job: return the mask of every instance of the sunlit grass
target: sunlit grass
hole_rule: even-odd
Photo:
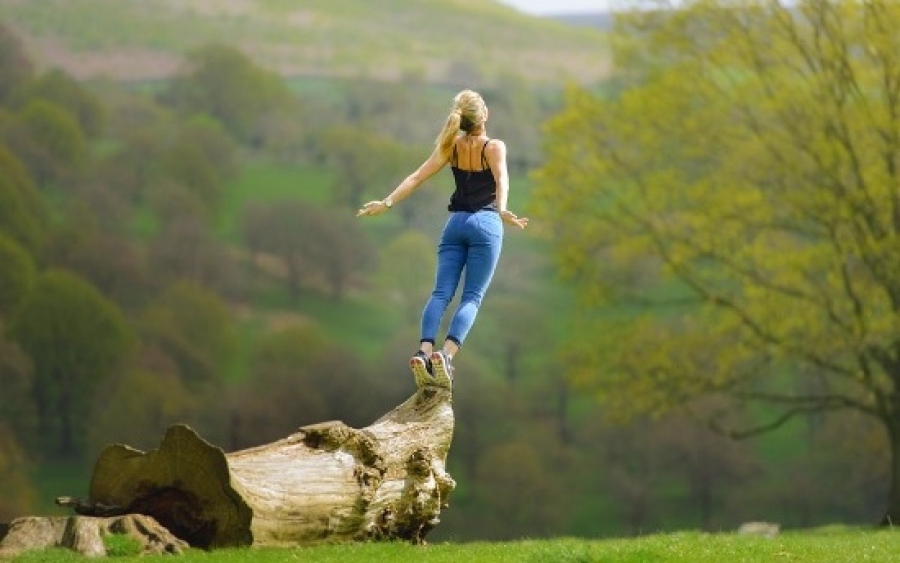
[[[862,562],[880,562],[895,561],[900,545],[900,535],[890,530],[870,531],[839,528],[804,532],[788,532],[774,538],[768,538],[730,534],[708,534],[697,532],[683,532],[653,535],[631,539],[588,540],[571,538],[501,542],[441,543],[421,547],[398,542],[369,544],[359,543],[285,549],[234,549],[209,552],[190,550],[177,560],[184,562],[229,563],[251,560],[261,563],[297,562],[338,563],[457,563],[463,561],[476,561],[480,563],[606,562],[627,563],[667,562],[676,563],[755,563],[797,561],[809,563]],[[17,561],[53,563],[84,560],[71,552],[55,550],[24,555]],[[148,562],[156,558],[130,556],[114,558],[118,561]]]

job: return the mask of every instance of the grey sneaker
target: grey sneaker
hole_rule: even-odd
[[[434,381],[432,385],[448,389],[452,389],[453,380],[452,376],[453,368],[451,364],[450,358],[444,351],[434,351],[431,356],[431,363]]]
[[[434,378],[432,370],[432,363],[430,358],[426,355],[424,351],[420,350],[410,359],[410,367],[414,377],[417,388],[421,388],[424,386],[434,384]]]

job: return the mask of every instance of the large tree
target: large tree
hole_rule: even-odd
[[[132,334],[120,310],[82,278],[64,270],[47,270],[38,277],[34,288],[12,323],[11,333],[34,363],[33,393],[38,413],[38,431],[50,447],[50,453],[66,458],[76,457],[86,429],[86,417],[93,394],[113,372],[132,343]]]
[[[251,203],[245,208],[242,228],[245,240],[258,266],[286,280],[288,291],[292,299],[299,299],[303,288],[327,289],[334,300],[340,301],[359,275],[372,266],[373,247],[359,225],[348,212],[314,205],[294,198],[264,203]],[[260,252],[268,253],[278,258],[277,263],[260,260]]]
[[[535,212],[551,226],[563,268],[581,288],[583,318],[592,325],[576,343],[575,377],[593,382],[613,412],[660,411],[678,405],[690,408],[698,396],[721,395],[732,403],[708,421],[739,436],[773,429],[798,416],[842,409],[854,409],[878,422],[892,453],[890,492],[885,504],[885,523],[900,519],[900,163],[900,3],[811,0],[794,3],[747,1],[682,2],[676,10],[646,10],[618,17],[619,88],[602,97],[577,88],[569,93],[565,110],[548,126],[548,161],[540,173]],[[739,406],[763,404],[772,418],[740,429]]]
[[[229,132],[242,142],[259,144],[263,141],[264,123],[267,117],[280,112],[293,103],[293,97],[284,81],[275,73],[259,66],[245,54],[231,47],[223,45],[208,45],[189,53],[187,73],[172,82],[170,88],[161,97],[185,115],[208,114],[221,121]]]
[[[402,179],[404,174],[413,169],[417,164],[415,159],[421,157],[403,144],[376,133],[348,125],[338,125],[325,132],[322,141],[329,161],[335,171],[335,177],[333,185],[333,199],[336,204],[344,205],[352,209],[358,209],[366,199],[367,192],[388,193]]]
[[[88,137],[94,139],[99,137],[103,132],[105,117],[105,109],[98,97],[76,80],[59,69],[53,69],[29,82],[14,97],[13,103],[22,106],[35,99],[45,100],[65,109],[79,124],[84,134]]]
[[[82,169],[89,156],[89,149],[86,137],[77,119],[66,109],[54,103],[37,98],[29,101],[18,113],[14,121],[3,133],[8,145],[26,166],[30,175],[41,187],[71,179],[74,173]]]

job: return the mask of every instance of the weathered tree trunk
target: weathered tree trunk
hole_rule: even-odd
[[[123,445],[107,446],[95,464],[88,501],[63,501],[81,515],[106,516],[137,514],[150,516],[188,545],[205,549],[242,546],[278,546],[367,539],[404,539],[419,544],[438,521],[455,483],[444,467],[452,438],[454,421],[450,389],[425,386],[400,405],[364,429],[354,429],[338,421],[307,426],[277,442],[227,454],[203,440],[184,424],[170,427],[158,449],[145,453]]]

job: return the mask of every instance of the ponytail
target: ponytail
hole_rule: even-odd
[[[453,145],[461,130],[461,123],[462,117],[461,112],[457,107],[450,113],[442,130],[436,140],[436,145],[439,149],[440,154],[446,158],[449,158],[452,152]]]
[[[444,127],[436,139],[436,144],[442,156],[449,159],[452,153],[453,146],[461,131],[468,133],[478,126],[483,124],[487,118],[487,108],[482,98],[478,93],[471,90],[463,90],[455,96],[453,109],[448,117]]]

